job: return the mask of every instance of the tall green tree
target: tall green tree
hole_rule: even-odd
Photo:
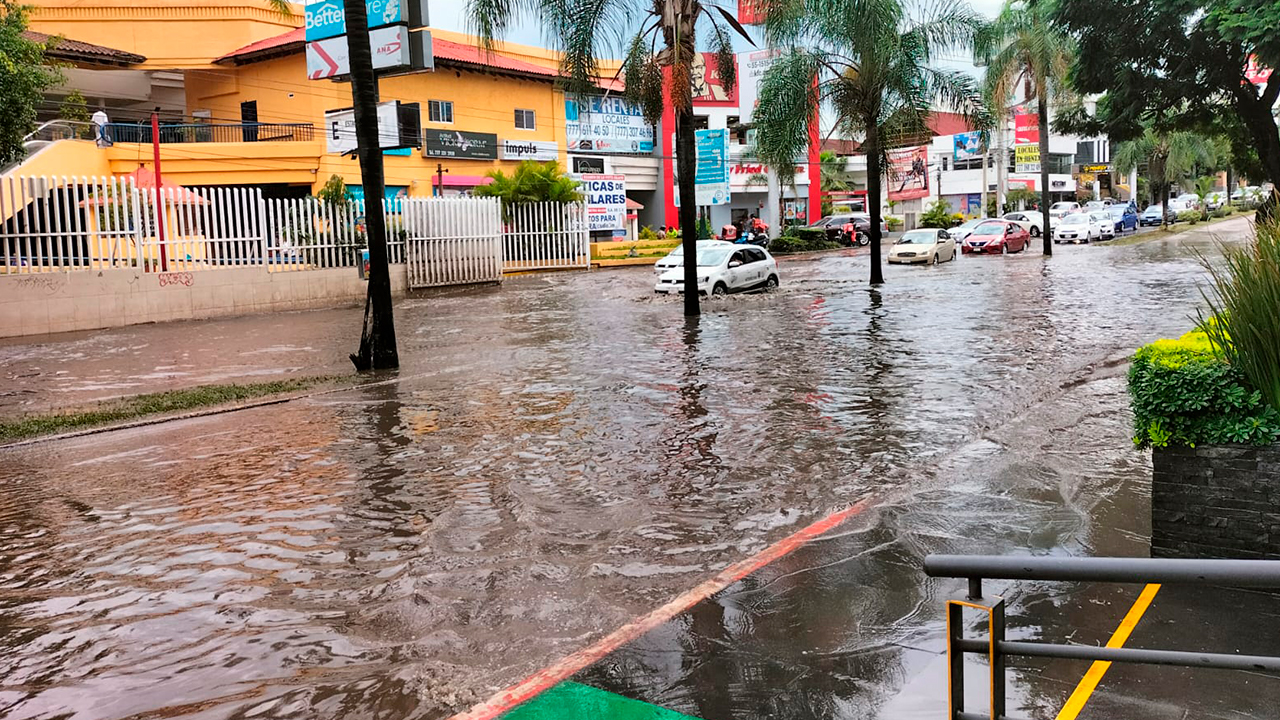
[[[1198,165],[1212,165],[1214,161],[1212,154],[1212,144],[1205,138],[1194,133],[1184,131],[1164,132],[1148,127],[1140,137],[1117,144],[1113,158],[1113,163],[1119,173],[1126,174],[1143,165],[1147,168],[1146,174],[1150,182],[1149,186],[1160,200],[1162,209],[1162,227],[1166,219],[1171,184],[1191,175]]]
[[[692,100],[692,75],[700,31],[706,34],[706,45],[714,54],[720,79],[727,91],[736,86],[736,61],[729,29],[749,38],[730,13],[709,0],[468,0],[467,11],[470,25],[488,50],[524,10],[533,14],[542,24],[544,35],[560,54],[566,92],[581,96],[599,92],[599,57],[617,57],[616,50],[622,50],[626,99],[640,107],[649,123],[657,123],[668,101],[675,115],[676,159],[680,206],[679,219],[686,258],[696,258],[695,133]],[[684,309],[687,317],[700,314],[696,262],[684,262]]]
[[[476,187],[473,194],[482,197],[499,197],[505,213],[514,204],[547,202],[566,203],[580,202],[583,198],[577,182],[563,172],[558,162],[552,161],[544,163],[526,159],[520,163],[510,175],[500,170],[493,170],[486,174],[492,180],[489,184]]]
[[[1075,52],[1074,41],[1051,23],[1046,0],[1007,0],[998,17],[980,32],[975,43],[975,58],[986,65],[985,92],[994,114],[1002,124],[1014,95],[1020,92],[1025,102],[1036,101],[1038,112],[1043,254],[1051,256],[1053,247],[1050,224],[1049,159],[1049,129],[1048,104],[1050,99],[1064,99],[1070,95],[1067,77]]]
[[[942,50],[969,46],[983,22],[967,5],[933,3],[907,6],[897,0],[766,0],[765,32],[770,45],[783,51],[762,79],[755,118],[757,154],[786,180],[809,143],[809,129],[823,107],[832,111],[839,130],[861,141],[867,156],[868,209],[871,215],[870,283],[883,283],[880,246],[881,180],[888,168],[886,151],[894,147],[922,143],[930,134],[926,123],[935,105],[961,113],[975,126],[985,128],[990,120],[975,80],[965,74],[936,67],[936,58]]]
[[[28,28],[28,7],[4,0],[0,7],[0,98],[4,98],[0,105],[0,164],[7,164],[21,159],[24,155],[23,138],[35,128],[38,106],[46,90],[62,82],[63,78],[60,72],[47,64],[46,53],[56,42],[56,38],[45,44],[27,39],[22,33]]]
[[[1225,133],[1232,141],[1236,169],[1280,185],[1280,132],[1273,109],[1280,96],[1280,72],[1262,85],[1245,76],[1251,56],[1270,69],[1280,67],[1280,35],[1275,30],[1280,8],[1273,0],[1057,0],[1054,12],[1055,21],[1078,39],[1079,53],[1072,70],[1072,83],[1080,93],[1103,93],[1092,131],[1107,133],[1113,140],[1139,139],[1154,117],[1171,130],[1195,130],[1204,134]],[[1117,37],[1116,18],[1135,18],[1134,30]]]

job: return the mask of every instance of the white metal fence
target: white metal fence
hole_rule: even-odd
[[[508,207],[502,235],[503,267],[506,272],[566,268],[586,268],[590,266],[589,230],[585,207],[580,204],[569,204],[547,202],[516,205]]]
[[[313,198],[265,199],[257,189],[214,187],[205,188],[163,187],[141,187],[128,177],[0,177],[0,275],[133,267],[145,272],[185,272],[227,267],[266,267],[271,273],[357,266],[367,245],[364,223],[364,200],[330,204]],[[586,211],[581,205],[537,204],[510,207],[506,219],[496,198],[401,198],[383,201],[387,220],[389,260],[407,264],[410,287],[501,281],[503,271],[590,267]]]

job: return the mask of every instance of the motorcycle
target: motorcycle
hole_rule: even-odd
[[[871,242],[868,234],[863,232],[853,223],[847,223],[842,229],[842,233],[841,238],[844,244],[850,247],[857,246],[866,246]]]
[[[767,249],[770,241],[767,232],[763,229],[748,229],[744,231],[736,242],[739,244],[749,244],[758,246]]]

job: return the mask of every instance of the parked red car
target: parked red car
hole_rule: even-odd
[[[1026,249],[1030,236],[1028,232],[1016,223],[1000,219],[991,219],[981,223],[965,239],[961,249],[963,254],[999,254],[1020,252]]]

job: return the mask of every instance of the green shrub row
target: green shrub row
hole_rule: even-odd
[[[1177,339],[1159,340],[1138,350],[1129,369],[1128,380],[1135,431],[1134,442],[1140,447],[1194,446],[1201,444],[1237,443],[1265,445],[1280,439],[1280,411],[1265,402],[1261,393],[1253,387],[1239,368],[1227,362],[1206,334],[1198,329]]]
[[[815,228],[793,227],[787,229],[783,235],[771,242],[770,251],[777,254],[833,249],[840,247],[839,244],[828,240],[825,229]]]
[[[1178,222],[1184,222],[1194,224],[1200,220],[1201,216],[1201,212],[1197,210],[1186,210],[1177,213],[1176,218]]]

